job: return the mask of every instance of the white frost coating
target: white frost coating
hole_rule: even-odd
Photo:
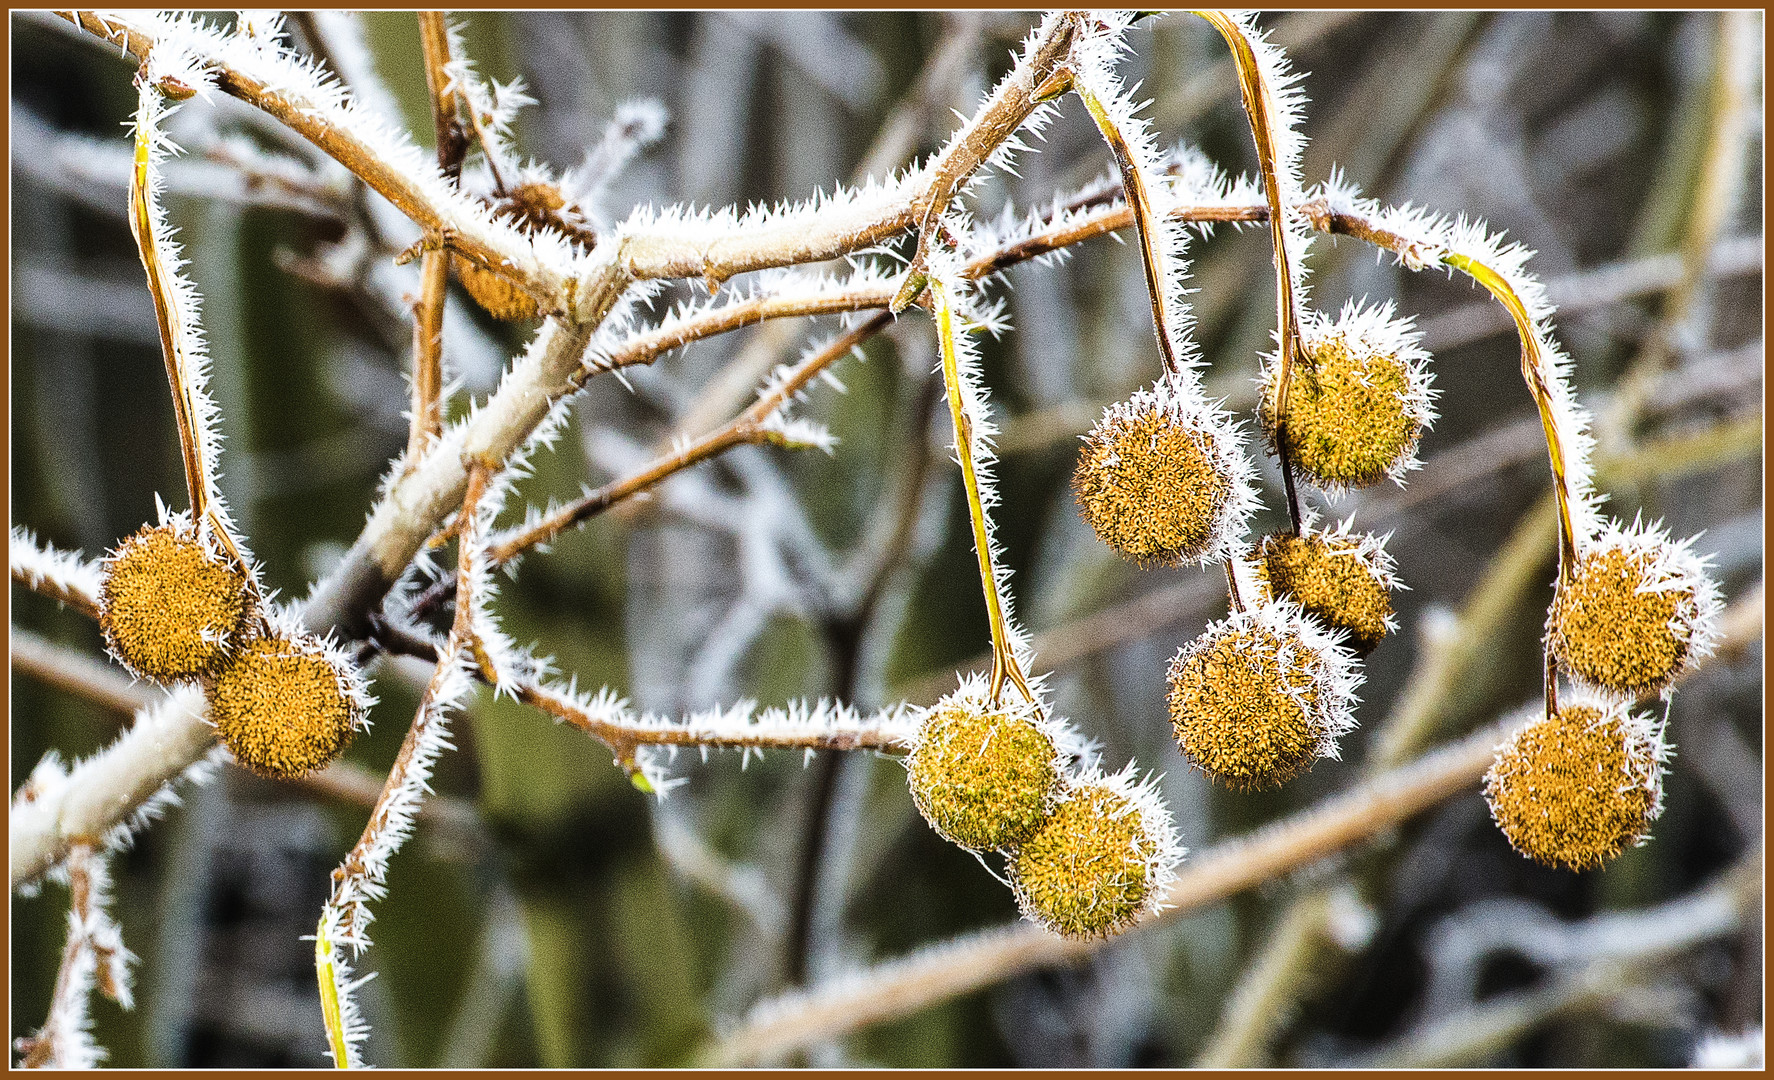
[[[95,986],[127,1010],[133,1006],[129,966],[136,958],[124,945],[119,929],[108,913],[111,895],[107,860],[82,844],[71,852],[67,865],[53,876],[71,885],[75,873],[85,878],[84,904],[76,893],[68,913],[68,935],[60,969],[45,1024],[28,1040],[49,1054],[40,1066],[55,1069],[88,1069],[98,1067],[107,1054],[93,1039],[90,997]]]
[[[1682,595],[1668,624],[1669,632],[1686,646],[1681,668],[1671,674],[1672,681],[1695,668],[1713,653],[1721,637],[1720,623],[1724,608],[1721,590],[1710,574],[1711,556],[1700,557],[1692,550],[1698,535],[1675,544],[1660,521],[1646,523],[1636,514],[1631,526],[1623,526],[1611,517],[1603,520],[1599,534],[1580,544],[1579,559],[1587,559],[1618,549],[1637,561],[1644,560],[1644,580],[1638,591],[1649,593],[1672,591]],[[1587,687],[1605,696],[1613,696],[1602,688]]]
[[[1308,292],[1304,260],[1312,243],[1312,232],[1298,206],[1305,201],[1300,162],[1307,141],[1301,130],[1307,100],[1301,87],[1302,74],[1294,71],[1282,51],[1268,40],[1267,34],[1256,25],[1257,12],[1245,11],[1227,13],[1249,45],[1256,61],[1273,140],[1280,204],[1283,209],[1283,242],[1297,311],[1305,311]]]
[[[34,589],[45,587],[81,603],[98,607],[101,582],[100,567],[77,553],[62,551],[49,544],[40,542],[28,528],[14,525],[9,531],[9,563],[11,575]]]
[[[1345,644],[1347,631],[1328,628],[1293,601],[1285,598],[1253,603],[1256,592],[1245,584],[1255,579],[1254,569],[1243,559],[1238,560],[1241,592],[1248,606],[1208,625],[1198,637],[1180,649],[1169,666],[1172,672],[1225,637],[1252,633],[1275,644],[1268,653],[1287,675],[1280,687],[1298,704],[1317,743],[1314,751],[1318,757],[1339,760],[1338,739],[1356,726],[1354,709],[1358,701],[1356,693],[1364,678],[1360,664]]]
[[[102,18],[109,24],[139,29],[155,42],[151,55],[187,85],[206,96],[214,87],[214,68],[219,65],[239,72],[289,102],[297,111],[341,133],[370,152],[414,188],[441,219],[441,225],[495,250],[525,253],[544,272],[562,281],[572,276],[578,260],[567,238],[544,228],[527,234],[505,222],[495,220],[484,206],[446,180],[438,170],[434,155],[417,147],[408,133],[356,101],[352,94],[318,64],[289,50],[277,38],[224,32],[198,16],[186,13],[128,11],[103,13]]]
[[[196,785],[206,781],[226,751],[215,746],[213,731],[205,719],[203,693],[195,685],[182,685],[154,704],[136,711],[134,724],[105,749],[65,769],[53,753],[44,758],[14,797],[9,818],[10,880],[15,888],[40,877],[60,859],[57,850],[76,838],[100,836],[107,851],[124,847],[139,829],[178,802],[177,789],[181,783]],[[132,808],[120,821],[117,816],[119,806]]]
[[[1333,173],[1319,194],[1331,212],[1366,218],[1377,229],[1402,237],[1402,249],[1393,253],[1399,264],[1414,271],[1447,264],[1449,257],[1463,257],[1499,274],[1524,307],[1539,358],[1538,376],[1546,387],[1554,425],[1563,448],[1563,465],[1573,529],[1580,550],[1598,532],[1601,495],[1594,490],[1590,457],[1594,447],[1588,411],[1579,405],[1567,381],[1574,362],[1559,348],[1552,331],[1553,307],[1541,282],[1524,267],[1535,252],[1489,231],[1483,223],[1461,215],[1453,219],[1407,204],[1393,208],[1363,197],[1340,173]]]

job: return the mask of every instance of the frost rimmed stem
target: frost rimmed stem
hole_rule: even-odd
[[[1011,640],[1005,611],[976,456],[975,419],[968,411],[959,363],[960,344],[950,283],[939,273],[931,273],[929,289],[937,331],[946,393],[955,434],[955,451],[962,470],[979,570],[989,619],[993,659],[988,692],[988,701],[996,706],[1007,677],[1030,704],[1037,701],[1020,666]]]
[[[442,432],[442,337],[450,253],[431,247],[421,255],[420,292],[414,310],[413,364],[407,461],[416,462],[428,444]],[[450,36],[442,11],[422,11],[417,14],[428,90],[437,134],[436,155],[440,172],[453,182],[459,175],[467,143],[457,116],[457,96],[451,88],[447,71],[451,58]]]
[[[482,498],[488,488],[490,468],[478,460],[471,468],[460,514],[457,605],[452,628],[380,795],[359,840],[332,874],[333,886],[315,934],[316,975],[331,1054],[338,1068],[355,1068],[364,1065],[356,1045],[368,1032],[351,996],[362,980],[355,980],[342,946],[349,946],[355,959],[367,946],[368,902],[384,895],[387,863],[411,832],[436,755],[448,746],[447,715],[471,686],[466,671],[475,607],[476,560],[481,558]]]
[[[1275,266],[1279,356],[1275,398],[1275,442],[1293,534],[1299,535],[1302,524],[1292,465],[1286,443],[1286,418],[1293,363],[1303,357],[1295,290],[1302,267],[1293,265],[1288,247],[1287,201],[1299,188],[1293,173],[1294,160],[1284,160],[1278,148],[1277,125],[1281,120],[1271,109],[1277,103],[1244,27],[1223,11],[1194,11],[1218,31],[1231,49],[1244,105],[1251,128],[1268,205]]]
[[[1075,81],[1073,87],[1109,146],[1122,179],[1124,196],[1135,227],[1152,311],[1154,327],[1166,375],[1180,396],[1181,389],[1175,386],[1175,380],[1182,374],[1183,364],[1171,337],[1172,322],[1166,309],[1166,284],[1160,268],[1160,254],[1157,248],[1156,217],[1148,187],[1127,140],[1121,132],[1103,103],[1086,84]]]
[[[135,958],[123,945],[120,932],[106,909],[110,899],[109,878],[105,857],[84,843],[70,850],[65,867],[70,893],[68,933],[45,1024],[33,1035],[17,1040],[16,1049],[21,1053],[20,1068],[80,1069],[97,1067],[106,1052],[95,1043],[91,1035],[90,994],[94,988],[127,1009],[133,1006],[128,967]]]
[[[190,283],[177,275],[182,263],[177,247],[167,240],[163,212],[156,196],[159,180],[154,167],[167,150],[158,124],[163,114],[162,91],[155,84],[153,66],[146,59],[136,78],[139,100],[134,125],[134,145],[129,189],[131,234],[136,241],[153,301],[180,444],[193,524],[202,535],[205,525],[230,559],[245,573],[249,588],[257,592],[256,574],[233,533],[229,516],[216,485],[215,456],[220,444],[214,430],[215,410],[204,389],[206,354],[196,319],[196,292]]]

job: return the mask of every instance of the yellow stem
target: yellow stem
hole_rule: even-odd
[[[336,1069],[351,1068],[338,989],[337,971],[333,961],[332,946],[324,914],[315,934],[315,962],[324,1022]]]
[[[1559,581],[1564,582],[1572,571],[1576,556],[1574,527],[1570,507],[1571,499],[1564,461],[1563,440],[1553,408],[1550,387],[1538,336],[1524,304],[1508,281],[1495,270],[1465,255],[1448,252],[1441,257],[1443,263],[1464,273],[1487,289],[1508,311],[1516,325],[1521,345],[1521,372],[1537,406],[1546,436],[1557,501],[1561,540]]]
[[[965,411],[961,394],[952,307],[946,286],[940,278],[932,277],[929,284],[937,324],[945,386],[956,436],[957,455],[962,469],[979,567],[991,631],[993,661],[989,700],[996,705],[1007,677],[1031,703],[1035,699],[1010,647],[992,558],[985,513],[974,459],[972,422]]]
[[[136,241],[153,299],[180,442],[194,528],[209,519],[213,534],[236,564],[244,568],[247,564],[236,542],[214,513],[209,501],[206,464],[202,457],[202,442],[196,427],[194,403],[190,395],[188,361],[180,345],[179,314],[174,305],[170,270],[161,262],[148,201],[150,187],[151,127],[143,116],[136,125],[133,164],[130,183],[131,231]],[[138,87],[144,99],[160,90],[146,83],[144,74]]]

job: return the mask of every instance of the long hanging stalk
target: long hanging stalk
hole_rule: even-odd
[[[941,275],[931,274],[928,283],[937,328],[945,387],[955,432],[957,456],[962,469],[983,592],[985,596],[992,641],[992,668],[989,693],[990,702],[997,703],[1007,677],[1030,703],[1036,701],[1009,642],[1007,624],[1000,593],[974,451],[973,421],[966,411],[962,393],[952,299]]]
[[[1293,274],[1286,244],[1286,218],[1274,128],[1275,120],[1269,109],[1270,100],[1252,45],[1236,22],[1223,12],[1204,10],[1193,12],[1215,27],[1230,47],[1237,72],[1243,102],[1250,124],[1267,201],[1274,253],[1279,353],[1275,407],[1275,441],[1293,534],[1301,533],[1302,521],[1291,461],[1286,442],[1286,418],[1293,363],[1302,356]]]
[[[1156,216],[1149,190],[1126,139],[1102,102],[1086,85],[1076,81],[1073,86],[1110,148],[1121,176],[1127,204],[1132,213],[1153,316],[1154,327],[1167,377],[1176,391],[1181,392],[1175,383],[1181,372],[1182,364],[1170,332],[1171,325],[1157,251]]]

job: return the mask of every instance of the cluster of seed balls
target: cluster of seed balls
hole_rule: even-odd
[[[1584,545],[1567,578],[1561,582],[1548,616],[1546,646],[1579,687],[1578,693],[1552,713],[1517,732],[1501,746],[1486,779],[1486,792],[1495,822],[1518,851],[1540,862],[1576,870],[1595,869],[1646,837],[1661,808],[1662,730],[1651,718],[1630,713],[1634,701],[1664,692],[1708,645],[1717,602],[1716,589],[1701,563],[1659,530],[1612,530]]]
[[[1086,439],[1072,483],[1082,517],[1112,550],[1144,566],[1247,560],[1257,595],[1178,652],[1168,670],[1172,730],[1184,755],[1207,775],[1239,791],[1277,787],[1335,750],[1336,736],[1351,726],[1358,658],[1370,652],[1394,626],[1389,592],[1397,585],[1380,538],[1337,530],[1271,535],[1248,553],[1242,534],[1254,505],[1234,426],[1202,401],[1188,401],[1162,383],[1108,410]],[[1285,449],[1302,477],[1331,492],[1372,484],[1411,468],[1420,434],[1432,418],[1426,361],[1403,324],[1386,325],[1387,313],[1315,330],[1291,381],[1285,425],[1277,424],[1277,364],[1268,366],[1259,417],[1272,447]]]
[[[204,685],[211,721],[239,764],[256,773],[275,778],[299,778],[324,766],[340,754],[363,721],[363,694],[356,672],[312,634],[271,631],[264,624],[246,573],[182,520],[145,527],[124,540],[104,561],[100,594],[101,626],[110,652],[138,677],[163,685],[196,679]]]
[[[943,699],[926,713],[907,765],[910,791],[921,814],[945,838],[971,851],[1006,855],[1010,883],[1025,914],[1058,933],[1075,938],[1098,938],[1121,932],[1159,904],[1179,853],[1168,814],[1152,788],[1134,783],[1129,772],[1109,777],[1093,770],[1078,774],[1068,772],[1064,728],[1043,716],[1034,704],[992,705],[965,689]]]

